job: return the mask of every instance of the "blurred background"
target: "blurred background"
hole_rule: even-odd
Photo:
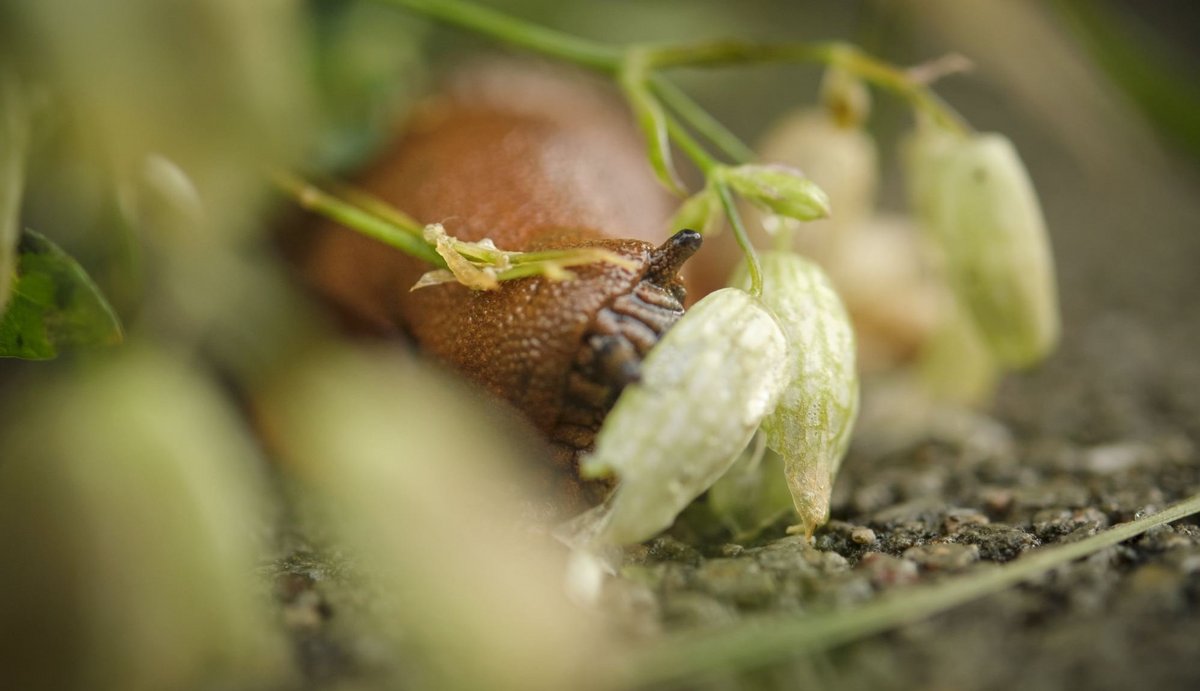
[[[452,64],[506,51],[485,39],[432,25],[383,1],[240,2],[236,0],[122,1],[8,0],[0,8],[0,191],[0,239],[33,228],[76,258],[111,304],[125,330],[123,346],[67,348],[54,362],[0,361],[0,549],[6,566],[0,571],[0,666],[15,688],[290,688],[398,673],[411,686],[561,688],[620,634],[568,603],[548,608],[542,595],[561,590],[561,554],[525,534],[494,536],[492,515],[519,516],[539,500],[522,495],[517,480],[526,447],[464,394],[403,352],[346,345],[295,282],[275,246],[296,215],[267,182],[273,168],[349,175],[394,134],[405,112]],[[960,52],[975,68],[937,83],[937,91],[980,131],[1001,131],[1015,141],[1041,198],[1057,259],[1064,320],[1064,346],[1048,366],[1007,380],[994,407],[1022,435],[1068,434],[1093,441],[1151,437],[1167,425],[1157,413],[1164,405],[1196,413],[1183,431],[1200,444],[1200,194],[1200,7],[1187,0],[856,0],[850,1],[512,0],[489,4],[514,15],[603,42],[690,41],[731,36],[767,40],[847,40],[894,64],[909,65]],[[678,83],[745,140],[753,142],[787,111],[816,103],[821,69],[789,65],[678,72]],[[336,654],[321,651],[314,621],[327,617],[307,594],[315,581],[342,583],[347,611],[371,611],[376,593],[406,592],[390,615],[338,624],[377,631]],[[868,126],[881,148],[881,209],[902,213],[906,203],[896,144],[913,122],[905,104],[877,92]],[[332,553],[294,570],[279,585],[276,560]],[[464,416],[481,446],[454,439]],[[532,652],[523,640],[541,640],[555,655]],[[513,564],[509,548],[537,555]],[[355,568],[377,574],[368,586]]]

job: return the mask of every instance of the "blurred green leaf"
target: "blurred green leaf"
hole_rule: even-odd
[[[18,246],[17,277],[13,284],[12,299],[0,322],[0,356],[37,360],[52,359],[65,347],[107,345],[119,343],[122,339],[122,329],[114,311],[83,268],[59,247],[40,234],[26,229]]]
[[[1120,4],[1105,3],[1094,0],[1058,0],[1054,6],[1075,32],[1080,42],[1118,87],[1124,91],[1158,129],[1194,157],[1200,157],[1200,93],[1194,73],[1196,64],[1193,58],[1142,24],[1137,12]]]

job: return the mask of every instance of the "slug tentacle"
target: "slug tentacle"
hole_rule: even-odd
[[[689,229],[684,229],[677,232],[662,245],[651,253],[650,267],[644,279],[649,284],[661,287],[679,285],[678,276],[685,262],[699,250],[702,244],[702,237],[699,232]]]

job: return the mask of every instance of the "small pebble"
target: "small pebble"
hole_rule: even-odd
[[[867,527],[860,526],[853,528],[850,532],[850,539],[855,543],[861,545],[866,545],[875,543],[877,539],[875,532]]]
[[[1089,471],[1096,474],[1113,474],[1130,469],[1153,459],[1156,451],[1147,444],[1138,442],[1119,442],[1092,447],[1084,453],[1084,467]]]
[[[980,497],[983,502],[985,508],[991,515],[999,517],[1004,515],[1012,508],[1014,497],[1012,491],[1008,489],[992,487],[980,491]]]
[[[979,549],[977,545],[967,545],[947,543],[933,543],[912,547],[903,553],[904,558],[916,562],[922,569],[930,571],[958,571],[979,560]]]
[[[727,543],[720,546],[719,553],[721,557],[732,558],[740,556],[745,552],[745,548],[741,545],[733,543]]]
[[[948,510],[942,524],[944,532],[948,534],[953,534],[958,532],[966,526],[971,525],[984,525],[990,523],[990,519],[982,513],[973,509],[957,508]]]

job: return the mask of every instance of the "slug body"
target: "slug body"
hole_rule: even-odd
[[[683,313],[684,290],[677,271],[699,246],[699,234],[684,230],[661,244],[673,205],[656,183],[624,112],[592,90],[538,74],[495,70],[463,77],[445,93],[417,109],[402,139],[356,184],[422,222],[441,222],[449,234],[464,240],[492,239],[500,249],[528,251],[587,246],[604,247],[632,261],[634,268],[604,262],[571,267],[577,278],[561,282],[538,277],[503,282],[497,291],[474,291],[456,283],[409,290],[430,266],[354,232],[328,224],[319,230],[303,267],[309,279],[357,325],[380,334],[406,332],[424,350],[515,406],[555,445],[557,461],[573,474],[577,452],[590,448],[596,431],[624,384],[636,379],[641,358]]]

